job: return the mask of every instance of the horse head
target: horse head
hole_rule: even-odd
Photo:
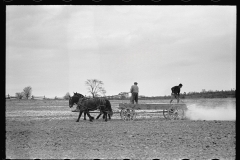
[[[76,92],[77,93],[73,93],[75,94],[71,97],[69,95],[69,107],[72,108],[74,104],[77,104],[80,99],[85,99],[85,97],[83,95]]]
[[[70,95],[69,98],[69,107],[72,108],[74,103],[73,104],[73,99]]]
[[[80,98],[84,98],[85,97],[81,94],[76,92],[75,94],[73,91],[74,95],[72,96],[76,96]]]

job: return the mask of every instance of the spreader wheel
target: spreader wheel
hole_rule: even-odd
[[[184,109],[178,107],[173,104],[168,110],[168,118],[166,118],[172,120],[175,119],[184,119],[185,116]]]
[[[176,109],[174,108],[176,107],[171,106],[168,110],[168,119],[173,120],[173,119],[177,119],[178,115],[178,113]]]
[[[121,119],[123,119],[125,121],[131,121],[135,119],[136,117],[136,113],[134,109],[127,108],[123,108],[125,109],[122,109],[120,113]]]
[[[163,111],[163,115],[165,119],[169,119],[169,118],[168,115],[169,117],[168,110],[164,109]]]

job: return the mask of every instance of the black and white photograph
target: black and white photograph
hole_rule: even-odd
[[[158,159],[211,159],[232,160],[236,159],[236,61],[237,7],[233,5],[6,5],[6,14],[5,87],[5,158],[10,159]]]

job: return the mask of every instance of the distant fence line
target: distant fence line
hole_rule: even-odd
[[[55,100],[53,99],[58,100],[67,100],[67,97],[66,99],[63,97],[59,97],[55,96],[54,98],[48,98],[44,96],[46,95],[42,96],[35,96],[33,95],[28,98],[29,99],[51,99]],[[105,98],[110,99],[130,99],[130,97],[123,97],[119,95],[115,95],[111,96],[104,96]],[[19,99],[17,98],[19,97],[14,96],[10,96],[9,94],[4,98],[9,99]],[[20,99],[26,99],[26,97],[21,97],[23,98],[19,98]],[[140,95],[139,98],[141,98]]]
[[[54,98],[50,98],[43,96],[36,96],[33,95],[27,99],[44,99],[42,100],[46,99],[59,100],[68,100],[63,97],[59,97],[55,96]],[[9,94],[7,95],[6,95],[5,99],[26,99],[26,97],[20,98],[19,98],[15,96],[10,96]],[[105,98],[110,99],[123,99],[121,97],[111,96],[105,96]],[[130,98],[126,98],[124,99],[128,99]]]
[[[64,98],[63,97],[59,97],[55,96],[54,98],[50,98],[43,96],[37,96],[32,95],[32,96],[28,98],[30,99],[51,99],[60,100],[64,100]],[[7,99],[18,99],[18,97],[14,96],[10,96],[9,94],[4,98]],[[22,99],[26,99],[25,96],[24,98],[20,98]]]

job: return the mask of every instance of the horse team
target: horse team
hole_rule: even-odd
[[[77,104],[77,109],[79,109],[79,114],[78,118],[76,122],[79,122],[80,116],[81,118],[82,113],[84,113],[84,120],[86,120],[86,115],[88,116],[90,121],[93,121],[94,117],[91,116],[89,112],[89,111],[100,110],[100,114],[98,115],[96,119],[98,119],[103,113],[103,118],[104,118],[106,122],[108,117],[110,120],[112,115],[113,115],[113,111],[112,110],[110,101],[108,99],[100,97],[90,98],[84,97],[83,95],[76,92],[72,97],[70,95],[69,98],[69,107],[72,108],[74,104]]]

